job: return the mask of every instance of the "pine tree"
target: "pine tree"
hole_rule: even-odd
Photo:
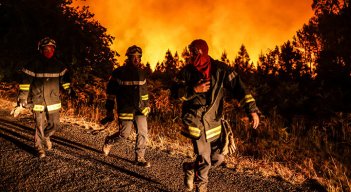
[[[227,59],[227,55],[226,51],[224,51],[221,56],[221,61],[227,64],[228,65],[230,65],[230,62],[228,58]]]
[[[242,44],[239,50],[238,54],[235,59],[234,62],[234,68],[238,73],[244,75],[242,76],[246,76],[253,71],[253,66],[254,65],[250,64],[250,57],[247,51],[245,46],[243,45]]]

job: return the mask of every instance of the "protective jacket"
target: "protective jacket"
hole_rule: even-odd
[[[42,56],[43,55],[38,55],[23,68],[22,71],[24,74],[22,81],[19,86],[20,90],[19,99],[23,99],[28,101],[28,103],[33,104],[33,111],[42,111],[46,110],[50,113],[57,112],[61,108],[60,93],[60,84],[65,90],[70,88],[69,76],[67,72],[67,68],[55,57],[48,59]]]
[[[106,91],[107,95],[106,108],[108,111],[112,111],[114,107],[115,102],[117,99],[117,106],[118,118],[121,120],[133,120],[136,113],[146,115],[150,112],[149,101],[149,97],[147,89],[146,77],[144,71],[138,67],[131,64],[127,64],[120,67],[113,71],[109,81],[107,85],[107,89]]]
[[[181,99],[183,102],[183,106],[182,120],[185,125],[181,133],[189,138],[196,139],[200,138],[202,131],[205,135],[205,139],[209,142],[216,140],[220,136],[221,130],[221,119],[223,114],[224,94],[226,90],[234,98],[241,102],[241,103],[245,108],[247,113],[258,112],[255,101],[251,94],[248,91],[239,76],[228,66],[224,63],[211,58],[211,71],[210,88],[208,92],[204,93],[195,93],[194,88],[199,81],[203,78],[203,74],[196,69],[193,65],[186,65],[179,73],[176,79],[176,83],[172,88],[172,97]]]

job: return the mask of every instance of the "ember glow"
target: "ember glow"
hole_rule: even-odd
[[[273,49],[276,45],[280,45],[286,41],[291,40],[296,31],[302,27],[313,16],[313,12],[311,8],[312,0],[292,0],[288,1],[276,0],[172,0],[87,0],[74,2],[74,5],[86,5],[90,7],[90,11],[95,14],[94,18],[107,28],[108,33],[116,38],[111,48],[122,54],[118,61],[123,63],[126,49],[130,46],[135,44],[142,47],[143,51],[143,62],[149,62],[153,68],[158,61],[163,62],[166,51],[170,49],[173,54],[177,51],[179,55],[192,40],[199,38],[206,40],[209,45],[209,53],[214,59],[219,59],[225,50],[230,61],[233,61],[238,52],[241,45],[244,44],[247,49],[252,61],[256,63],[258,56],[261,52],[265,53],[269,49]]]

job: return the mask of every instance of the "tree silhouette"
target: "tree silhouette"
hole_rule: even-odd
[[[351,52],[350,48],[351,44],[351,38],[349,34],[351,33],[351,28],[349,24],[351,17],[351,10],[349,6],[349,2],[344,2],[343,6],[341,6],[339,1],[328,1],[324,4],[318,1],[314,3],[315,12],[318,17],[318,24],[319,34],[321,41],[322,49],[318,59],[318,64],[317,73],[319,73],[321,79],[326,80],[344,81],[349,79],[351,70]]]
[[[242,44],[239,50],[238,54],[235,58],[234,63],[234,69],[245,78],[247,78],[250,73],[253,73],[254,68],[253,63],[250,63],[250,57],[247,51],[245,46],[243,45]]]
[[[187,47],[186,46],[183,50],[182,54],[181,55],[184,60],[185,60],[185,64],[188,64],[189,62],[190,57],[190,53]]]
[[[258,71],[264,76],[268,76],[272,77],[277,76],[279,75],[279,71],[278,73],[280,67],[279,64],[280,51],[278,46],[276,46],[275,49],[271,50],[268,50],[268,53],[265,55],[261,53],[260,57],[259,55],[258,66]]]
[[[230,62],[228,58],[227,59],[227,55],[226,51],[224,51],[221,56],[221,61],[225,63],[230,66]]]
[[[301,51],[302,55],[302,62],[306,65],[308,66],[309,70],[308,74],[313,77],[317,76],[316,75],[315,68],[316,70],[316,59],[318,56],[321,48],[320,43],[318,39],[317,32],[317,28],[315,24],[315,19],[311,19],[308,25],[305,24],[301,30],[297,31],[296,37],[295,35],[294,37],[294,41],[295,45],[294,46]]]
[[[148,78],[152,73],[152,70],[149,62],[148,61],[144,68],[145,72]]]
[[[295,80],[300,79],[300,78],[305,72],[304,66],[301,59],[302,59],[301,53],[296,49],[294,49],[294,47],[290,41],[285,42],[281,47],[280,66],[281,66],[279,72],[280,77],[284,79],[285,80]]]
[[[170,84],[179,70],[184,64],[184,62],[180,60],[177,51],[173,56],[170,50],[167,50],[166,54],[165,55],[165,60],[162,62],[160,63],[159,61],[156,65],[156,68],[152,75],[152,78],[161,80],[166,86]]]
[[[57,56],[67,64],[77,76],[76,80],[83,82],[87,79],[89,74],[105,77],[112,69],[117,53],[109,48],[114,38],[106,33],[106,29],[93,19],[93,14],[89,12],[88,7],[83,7],[79,10],[71,7],[72,1],[68,0],[59,0],[55,1],[39,0],[9,1],[1,1],[0,10],[1,8],[0,21],[1,28],[0,33],[0,66],[3,70],[0,72],[2,80],[14,80],[16,77],[14,71],[26,63],[33,55],[37,54],[37,42],[45,36],[49,36],[56,40],[57,44]]]

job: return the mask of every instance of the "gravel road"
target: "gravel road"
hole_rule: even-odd
[[[47,157],[39,160],[33,146],[34,135],[33,122],[30,117],[17,119],[10,117],[8,110],[0,110],[0,150],[1,154],[0,171],[0,191],[116,191],[148,191],[152,192],[163,191],[183,191],[183,174],[181,166],[184,161],[189,161],[188,157],[174,155],[155,149],[148,149],[146,157],[153,165],[149,168],[142,168],[133,164],[134,154],[132,141],[128,141],[124,146],[113,147],[109,156],[105,157],[101,152],[102,143],[107,133],[93,135],[86,130],[69,124],[63,124],[60,130],[52,137],[53,145],[53,150],[47,153]],[[314,191],[305,186],[295,186],[278,178],[267,178],[255,175],[247,175],[228,168],[213,168],[210,172],[209,192],[234,192],[267,191],[271,192],[280,191]]]

